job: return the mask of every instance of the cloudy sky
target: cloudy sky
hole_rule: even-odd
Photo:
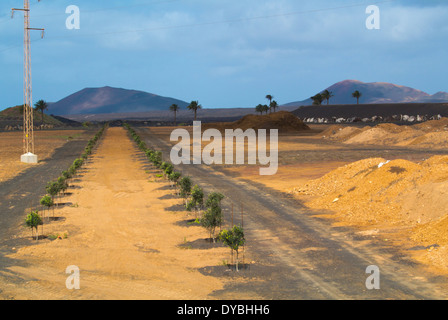
[[[422,90],[430,94],[448,90],[447,72],[448,68],[448,0],[400,0],[390,1],[340,0],[336,1],[322,0],[100,0],[93,1],[80,0],[31,0],[31,27],[46,29],[44,39],[40,39],[40,32],[32,31],[33,99],[54,102],[83,88],[109,86],[146,91],[187,101],[198,100],[206,108],[229,107],[251,107],[264,102],[266,94],[272,94],[280,104],[305,99],[341,80],[354,79],[366,82],[389,82]],[[11,20],[11,8],[24,6],[22,0],[0,0],[0,109],[23,103],[23,14],[18,11]],[[380,10],[380,30],[366,29],[366,7],[376,5]],[[66,28],[67,14],[65,8],[75,4],[80,10],[80,30]]]

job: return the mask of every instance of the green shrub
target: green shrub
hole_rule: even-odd
[[[59,192],[65,193],[66,189],[67,191],[68,185],[65,178],[62,176],[60,176],[57,181],[57,182],[59,185]]]
[[[32,232],[32,237],[33,235],[33,230],[36,229],[36,240],[38,240],[38,226],[43,224],[42,220],[39,214],[38,215],[38,211],[33,211],[29,214],[28,214],[25,220],[25,223],[27,227],[31,228]]]
[[[166,177],[170,177],[169,176],[174,170],[174,166],[170,163],[165,162],[163,163],[162,164],[161,168],[164,172],[164,174]]]
[[[63,171],[62,173],[62,177],[63,177],[67,180],[72,178],[72,177],[71,173],[67,170],[68,171]]]
[[[50,197],[52,196],[47,195],[42,198],[41,197],[40,204],[42,205],[46,207],[47,207],[48,210],[50,210],[50,208],[54,206],[54,203],[52,198]]]
[[[181,177],[181,173],[177,172],[175,172],[174,171],[168,176],[169,182],[170,180],[172,187],[174,184],[175,188],[178,184],[179,180]]]
[[[179,193],[181,197],[187,199],[191,193],[191,189],[192,183],[191,179],[188,177],[183,177],[179,182],[180,191]]]
[[[215,205],[215,204],[220,205],[221,201],[226,197],[220,193],[214,192],[213,192],[209,194],[205,205],[208,209],[209,208]]]
[[[204,213],[200,221],[202,226],[208,230],[210,235],[210,237],[215,243],[215,232],[216,228],[220,227],[222,223],[223,218],[222,215],[222,210],[220,206],[217,202],[213,202],[215,203],[207,209]]]
[[[57,182],[53,181],[48,183],[47,182],[46,191],[52,198],[53,201],[54,199],[54,198],[60,191],[60,184]]]
[[[237,256],[236,265],[236,269],[238,272],[238,258],[239,248],[245,244],[245,239],[243,227],[235,225],[232,229],[228,230],[222,230],[220,234],[218,235],[218,239],[226,245],[232,250],[236,252]]]
[[[192,190],[190,200],[187,204],[186,207],[187,211],[192,211],[193,209],[196,211],[202,208],[204,203],[204,193],[202,189],[197,185],[195,185]]]

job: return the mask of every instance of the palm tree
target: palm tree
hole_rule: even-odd
[[[261,116],[263,112],[264,112],[263,107],[263,106],[264,105],[258,104],[255,109],[257,113],[258,111],[260,114]]]
[[[267,115],[269,110],[270,110],[269,106],[265,105],[263,105],[262,108],[263,111],[266,112],[266,116]]]
[[[321,105],[324,99],[322,94],[319,93],[312,97],[311,98],[313,101],[313,105]]]
[[[276,112],[276,110],[279,106],[277,102],[274,100],[270,103],[270,109],[273,109],[274,112]]]
[[[202,107],[199,103],[198,101],[192,101],[188,107],[186,108],[189,110],[195,111],[194,112],[194,119],[196,122],[197,116],[197,111],[200,109],[202,109]]]
[[[170,106],[170,111],[174,112],[174,118],[175,126],[177,126],[177,112],[178,112],[180,108],[177,104],[174,104]]]
[[[357,89],[356,91],[352,93],[352,97],[356,98],[357,100],[357,104],[359,104],[359,99],[361,98],[362,94],[363,93],[360,93]]]
[[[271,104],[274,97],[272,95],[268,94],[267,96],[266,94],[266,99],[269,100],[269,104]]]
[[[324,90],[321,94],[323,98],[323,100],[326,100],[327,101],[327,105],[329,105],[330,98],[334,96],[332,92],[327,90]]]
[[[47,103],[43,100],[39,100],[35,105],[35,109],[36,111],[40,111],[42,115],[42,125],[44,122],[44,111],[48,109],[48,107]]]

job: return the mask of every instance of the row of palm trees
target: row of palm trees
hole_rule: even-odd
[[[321,92],[310,98],[313,100],[313,105],[321,105],[325,100],[327,103],[327,105],[329,105],[330,99],[334,96],[332,92],[328,90],[324,90],[326,91]],[[357,104],[359,104],[359,99],[361,98],[362,94],[362,93],[357,90],[356,91],[352,93],[352,97],[356,99],[357,99]]]
[[[271,112],[275,112],[279,106],[272,95],[268,94],[265,98],[269,101],[269,105],[264,105],[260,104],[256,106],[256,112],[259,112],[261,114]],[[329,105],[330,99],[334,96],[332,92],[326,90],[312,97],[313,103],[315,105],[322,105],[323,101],[327,101],[327,105]],[[35,105],[35,110],[41,112],[42,118],[42,123],[44,123],[44,111],[48,109],[48,104],[43,100],[39,100]],[[197,121],[197,111],[203,108],[198,101],[192,101],[187,107],[187,109],[194,112],[194,120]],[[177,124],[177,114],[180,110],[180,107],[176,104],[172,104],[169,109],[174,113],[174,120],[176,126]],[[357,104],[359,104],[359,100],[363,94],[357,90],[351,94],[352,96],[357,99]]]
[[[194,112],[194,119],[196,122],[197,118],[197,114],[198,110],[202,109],[202,107],[199,103],[198,101],[192,101],[187,107],[187,109]],[[180,110],[180,107],[176,104],[172,104],[169,109],[174,113],[174,120],[176,127],[177,125],[177,114]]]
[[[44,123],[44,111],[48,109],[48,104],[43,100],[39,100],[35,105],[35,110],[41,112],[42,116],[42,123]],[[202,107],[199,103],[198,101],[192,101],[188,107],[186,108],[194,112],[194,119],[196,122],[197,116],[197,111],[201,109],[202,109]],[[180,109],[180,107],[176,104],[174,104],[170,106],[170,111],[174,112],[175,122],[177,126],[177,113]]]
[[[265,111],[267,115],[268,112],[276,112],[279,106],[279,104],[275,101],[273,96],[268,94],[265,99],[269,100],[269,106],[267,105],[263,105],[259,104],[256,108],[256,111],[261,113],[262,115]],[[187,109],[194,112],[194,119],[196,122],[197,118],[197,114],[198,110],[202,109],[202,107],[199,103],[198,101],[192,101],[187,107]],[[174,113],[174,120],[176,127],[177,125],[177,114],[180,110],[180,107],[176,104],[172,104],[169,108],[170,111]]]
[[[269,99],[269,105],[264,105],[260,104],[256,106],[255,110],[261,114],[261,116],[264,112],[267,114],[269,110],[270,113],[275,112],[279,106],[279,105],[274,99],[273,101],[274,97],[271,95],[269,94],[265,97],[268,101]]]

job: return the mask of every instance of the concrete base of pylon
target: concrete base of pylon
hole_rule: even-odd
[[[27,153],[21,156],[21,162],[23,163],[32,164],[36,164],[38,163],[38,159],[37,155],[35,155],[31,153]]]

